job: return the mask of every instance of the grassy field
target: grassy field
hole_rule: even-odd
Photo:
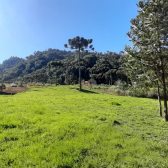
[[[47,168],[99,168],[128,167],[168,167],[168,123],[164,122],[158,115],[158,104],[157,100],[141,98],[126,97],[110,95],[105,94],[88,90],[84,90],[80,92],[73,86],[59,86],[55,87],[32,88],[26,92],[13,95],[0,95],[0,168],[24,168],[28,167]]]

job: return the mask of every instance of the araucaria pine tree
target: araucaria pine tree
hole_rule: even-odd
[[[79,55],[78,59],[79,69],[79,82],[80,86],[79,90],[83,89],[82,88],[81,81],[81,75],[80,60],[80,51],[84,51],[84,49],[88,47],[89,43],[90,44],[89,48],[92,50],[94,50],[93,45],[91,45],[91,44],[93,40],[91,39],[85,39],[82,37],[76,36],[76,37],[72,39],[68,39],[68,43],[71,49],[75,49],[78,50]],[[64,47],[68,48],[68,45],[66,44],[64,44]]]
[[[166,80],[168,56],[168,0],[140,0],[138,4],[137,5],[139,8],[138,14],[135,18],[131,20],[131,24],[132,24],[130,28],[131,29],[127,34],[130,39],[133,43],[134,49],[136,46],[137,50],[137,54],[132,54],[132,52],[127,46],[125,49],[128,54],[129,60],[133,59],[138,60],[138,63],[141,64],[142,69],[144,69],[147,71],[153,71],[152,73],[148,73],[150,79],[154,79],[154,76],[157,80],[158,86],[159,87],[160,85],[163,90],[164,106],[164,115],[165,121],[168,121],[167,106],[167,95]]]

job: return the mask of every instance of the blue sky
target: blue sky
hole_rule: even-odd
[[[102,52],[110,51],[117,52],[124,50],[124,45],[130,43],[126,34],[130,28],[130,20],[136,16],[138,8],[137,7],[138,0],[67,0],[1,0],[0,3],[0,63],[12,56],[16,56],[24,58],[35,52],[33,51],[41,51],[46,50],[49,48],[54,48],[64,50],[64,44],[67,43],[68,39],[78,36],[88,39],[92,38],[95,51]]]

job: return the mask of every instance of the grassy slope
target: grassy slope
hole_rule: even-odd
[[[18,168],[29,167],[37,167],[41,168],[52,167],[64,168],[79,167],[132,167],[168,167],[168,123],[165,123],[158,115],[157,100],[138,98],[115,96],[100,93],[80,92],[73,86],[57,86],[59,87],[39,88],[34,88],[24,93],[20,93],[13,96],[0,96],[0,167],[14,167]],[[120,125],[114,124],[114,120],[120,122]]]

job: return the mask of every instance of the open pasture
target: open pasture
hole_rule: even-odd
[[[168,167],[168,123],[164,122],[158,115],[158,105],[157,100],[141,98],[126,97],[109,95],[84,89],[81,93],[73,86],[58,86],[56,87],[34,87],[27,91],[13,95],[0,95],[0,168],[8,168],[6,167],[18,168],[34,167],[41,168],[87,168],[138,167]]]

